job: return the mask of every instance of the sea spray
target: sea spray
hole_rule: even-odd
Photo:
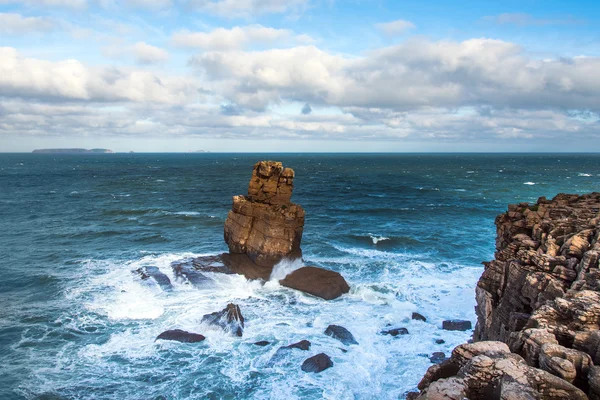
[[[274,266],[270,276],[270,281],[278,281],[284,279],[288,275],[296,270],[301,268],[305,266],[302,259],[298,258],[293,260],[285,259],[282,260]]]

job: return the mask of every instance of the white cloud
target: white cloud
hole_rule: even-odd
[[[377,29],[390,36],[393,36],[402,34],[409,30],[416,28],[416,27],[412,22],[404,20],[397,20],[391,22],[383,23],[379,23],[375,25]]]
[[[50,7],[57,7],[77,9],[81,9],[86,8],[87,4],[87,0],[0,0],[0,4],[19,4],[24,5],[30,7],[37,7],[41,6]]]
[[[169,53],[165,50],[148,44],[144,42],[138,42],[132,46],[132,51],[136,59],[139,64],[150,64],[163,62],[169,59]]]
[[[172,35],[171,40],[174,46],[182,47],[199,48],[207,50],[217,50],[240,49],[253,44],[269,44],[273,45],[277,42],[285,40],[295,42],[307,42],[311,40],[307,35],[293,35],[292,31],[285,29],[276,29],[259,25],[251,25],[240,27],[237,26],[230,29],[220,28],[215,29],[209,32],[200,32],[180,31]]]
[[[304,10],[310,0],[190,0],[189,5],[199,10],[229,18],[234,17],[247,17],[264,14],[282,13],[289,12],[298,12]]]
[[[44,99],[55,101],[91,101],[118,102],[122,101],[139,102],[152,102],[170,104],[178,104],[197,99],[200,87],[194,79],[182,77],[162,77],[142,69],[122,69],[111,67],[89,67],[74,59],[55,62],[23,57],[13,48],[0,46],[0,93],[5,97]]]
[[[538,60],[528,57],[518,45],[502,41],[487,39],[472,39],[464,42],[412,40],[396,46],[379,49],[359,58],[353,58],[327,53],[313,46],[261,51],[207,52],[196,56],[191,62],[211,81],[215,90],[245,108],[259,109],[286,100],[346,107],[372,107],[407,110],[423,107],[456,107],[489,105],[493,107],[507,107],[519,109],[599,109],[600,87],[600,58],[589,57],[585,58]]]
[[[50,18],[44,17],[25,17],[19,14],[13,13],[0,13],[0,33],[11,35],[19,35],[34,32],[47,32],[53,30],[56,26],[56,22]]]

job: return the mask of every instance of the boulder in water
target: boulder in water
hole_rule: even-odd
[[[430,361],[435,364],[438,364],[442,362],[446,359],[446,357],[445,353],[441,352],[434,352],[429,358]]]
[[[305,350],[305,351],[309,350],[311,346],[311,342],[307,340],[303,340],[301,341],[284,347],[291,349],[296,349]]]
[[[162,273],[158,267],[154,266],[145,266],[133,271],[136,273],[144,280],[152,279],[154,281],[160,286],[162,290],[168,291],[172,289],[172,285],[170,280],[166,274]]]
[[[413,312],[411,317],[413,320],[417,320],[421,321],[426,322],[426,317],[419,313],[415,312]]]
[[[309,358],[304,361],[301,367],[302,371],[307,372],[319,373],[333,366],[333,363],[331,359],[326,353],[320,353],[316,355]]]
[[[443,322],[443,326],[442,326],[444,330],[455,331],[464,331],[472,329],[472,325],[470,321],[464,320],[446,320],[444,321]]]
[[[399,335],[405,335],[409,334],[409,332],[407,328],[392,328],[394,329],[390,329],[382,331],[381,330],[381,334],[386,335],[390,335],[395,337]]]
[[[178,329],[173,330],[169,330],[161,333],[156,339],[157,340],[161,339],[166,340],[177,341],[185,343],[196,343],[205,340],[205,338],[203,335],[189,332]]]
[[[171,265],[175,274],[178,279],[182,279],[197,288],[201,288],[205,287],[213,282],[212,280],[201,273],[195,269],[190,261],[185,261],[181,262],[176,262]]]
[[[349,286],[343,277],[337,272],[309,266],[300,268],[287,275],[283,280],[279,280],[281,285],[301,291],[327,300],[331,300],[341,296],[343,294],[349,292]]]
[[[332,337],[340,341],[346,345],[354,344],[358,345],[358,343],[355,339],[353,335],[345,328],[341,326],[335,325],[329,325],[324,333],[328,336]]]
[[[235,335],[241,337],[243,333],[244,323],[244,318],[238,305],[230,303],[226,308],[220,311],[204,315],[200,322],[221,327],[222,329]]]
[[[264,347],[270,344],[270,342],[268,341],[258,341],[253,344],[261,347]]]

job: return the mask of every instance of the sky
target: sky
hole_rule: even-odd
[[[37,148],[83,147],[142,152],[182,152],[202,150],[217,152],[515,152],[600,151],[600,1],[470,1],[211,0],[0,0],[0,152],[27,152]]]

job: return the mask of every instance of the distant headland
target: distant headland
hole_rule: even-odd
[[[61,148],[59,149],[36,149],[31,153],[36,153],[59,154],[112,154],[113,150],[97,148],[95,149],[71,148]]]

